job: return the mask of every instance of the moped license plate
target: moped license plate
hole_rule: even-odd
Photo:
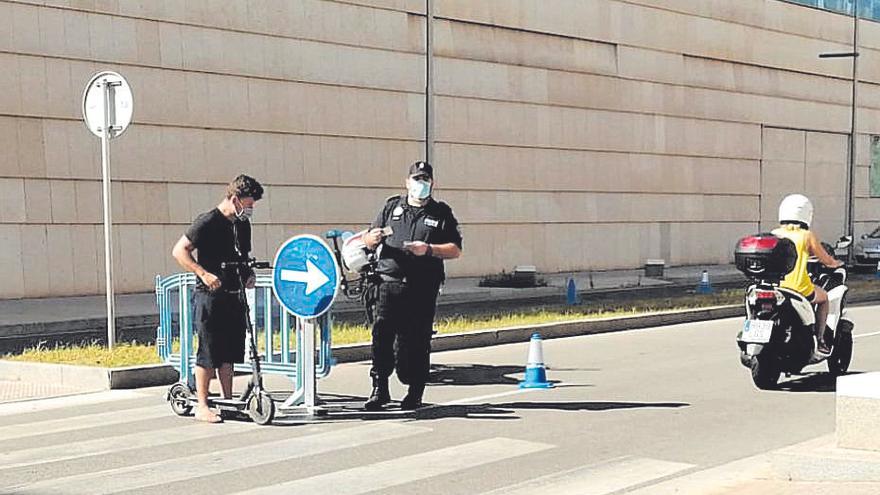
[[[752,343],[765,343],[769,342],[772,334],[773,326],[773,321],[769,320],[745,320],[745,323],[741,339],[743,342]]]

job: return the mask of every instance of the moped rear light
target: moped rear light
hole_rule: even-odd
[[[775,248],[779,241],[777,237],[769,236],[763,237],[753,236],[740,239],[739,248],[744,249],[750,249],[771,250]]]
[[[761,300],[776,300],[776,292],[774,291],[761,290],[757,290],[755,294],[756,294],[756,299]]]

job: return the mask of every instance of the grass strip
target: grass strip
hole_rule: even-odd
[[[743,289],[728,289],[705,295],[689,294],[660,298],[634,299],[618,305],[607,301],[588,301],[576,306],[553,305],[524,308],[520,311],[491,314],[457,315],[438,318],[434,325],[439,334],[459,333],[516,326],[522,326],[576,320],[640,315],[673,310],[680,310],[742,303]],[[154,345],[135,343],[118,343],[112,351],[97,343],[48,347],[40,345],[18,354],[4,356],[7,360],[108,367],[119,367],[161,363]],[[370,329],[364,324],[339,323],[334,326],[332,339],[334,345],[366,343],[370,341]],[[875,293],[880,297],[880,288],[876,280],[850,280],[850,288],[861,293]],[[257,340],[262,352],[265,346],[265,340],[262,335]],[[274,345],[276,352],[280,345],[277,341]],[[296,343],[291,343],[292,350]]]

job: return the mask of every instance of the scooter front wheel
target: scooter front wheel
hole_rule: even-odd
[[[274,417],[275,411],[275,405],[268,393],[261,390],[257,393],[252,395],[248,401],[247,411],[253,422],[259,425],[266,425],[271,423]]]
[[[192,410],[189,400],[191,392],[187,386],[182,383],[176,383],[168,390],[167,399],[171,407],[173,412],[179,416],[185,416],[190,414]]]

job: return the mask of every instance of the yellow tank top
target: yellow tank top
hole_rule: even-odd
[[[791,240],[795,245],[797,252],[797,261],[793,270],[781,282],[780,286],[797,292],[806,297],[812,296],[814,288],[807,269],[808,259],[810,255],[807,244],[809,231],[803,229],[799,226],[790,224],[786,224],[772,231],[775,236]]]

